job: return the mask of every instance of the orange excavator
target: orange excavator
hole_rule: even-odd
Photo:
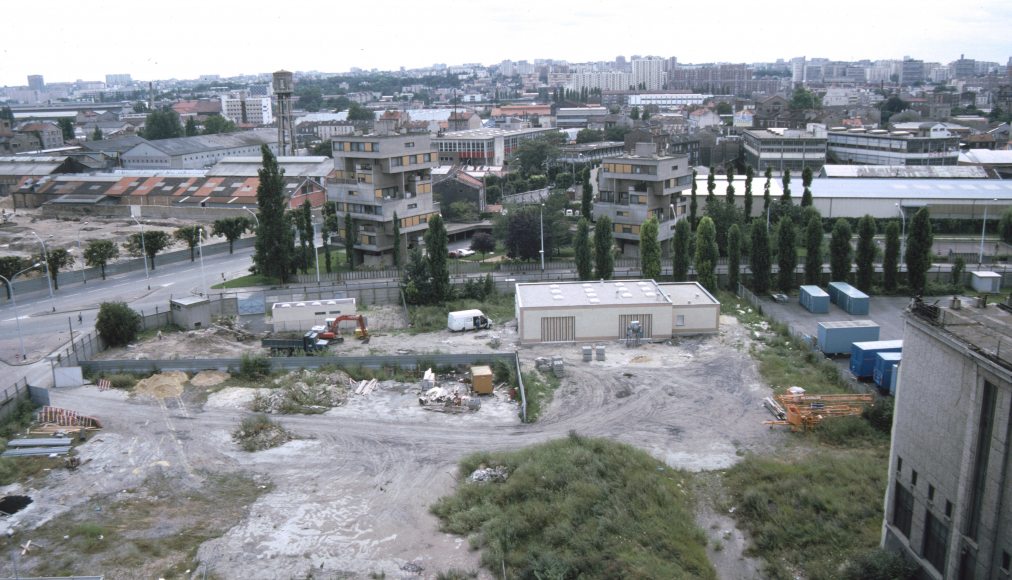
[[[358,324],[355,330],[355,337],[367,344],[370,338],[365,316],[358,314],[345,314],[332,319],[327,319],[326,329],[319,334],[319,338],[329,340],[344,339],[340,337],[339,324],[343,321],[354,321]]]

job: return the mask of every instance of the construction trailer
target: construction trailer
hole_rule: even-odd
[[[892,376],[902,359],[902,352],[883,352],[876,355],[873,376],[874,383],[881,389],[891,389],[890,394],[894,394],[894,387],[892,384]]]
[[[829,312],[830,299],[829,294],[816,285],[802,285],[799,290],[799,303],[807,310],[812,313],[820,314]]]
[[[674,334],[691,334],[717,331],[719,322],[719,302],[698,283],[661,285],[653,280],[624,280],[616,281],[540,283],[517,283],[515,304],[519,338],[522,344],[624,340],[633,321],[639,321],[643,341],[670,339]]]
[[[870,305],[870,299],[868,295],[845,282],[831,282],[829,285],[829,293],[831,302],[850,314],[857,315],[864,315],[868,314]]]
[[[327,318],[331,318],[347,314],[357,314],[356,298],[336,298],[323,300],[273,303],[271,307],[271,320],[274,332],[291,331],[307,331],[320,324]]]
[[[874,374],[876,359],[876,354],[884,352],[901,352],[903,344],[902,340],[886,341],[856,342],[851,345],[851,352],[850,369],[853,375],[859,379],[864,379],[871,378]]]
[[[846,321],[836,321],[818,322],[818,347],[825,355],[851,354],[852,343],[875,341],[879,340],[880,326],[870,320],[850,320]]]

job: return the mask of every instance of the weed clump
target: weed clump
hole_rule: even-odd
[[[244,418],[232,435],[234,440],[245,451],[252,452],[277,447],[295,438],[291,433],[265,415],[259,413]]]

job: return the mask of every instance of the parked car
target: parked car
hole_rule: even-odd
[[[470,256],[476,253],[474,250],[468,249],[460,249],[458,250],[450,250],[448,254],[450,258],[461,258]]]

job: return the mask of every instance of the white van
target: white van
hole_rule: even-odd
[[[448,319],[447,326],[450,331],[461,331],[482,329],[486,329],[490,327],[490,322],[481,310],[473,309],[448,313]]]

